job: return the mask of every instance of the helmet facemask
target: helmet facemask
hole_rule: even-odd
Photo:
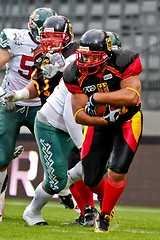
[[[43,52],[48,53],[48,52],[51,53],[57,52],[62,53],[62,49],[70,42],[70,39],[67,33],[63,32],[55,32],[54,29],[44,29],[44,31],[40,33],[40,45]]]
[[[66,17],[58,15],[60,16],[55,16],[48,18],[46,22],[43,25],[40,35],[40,42],[41,48],[42,48],[44,53],[52,53],[57,52],[62,53],[63,48],[65,48],[72,40],[73,36],[72,29],[72,25]]]
[[[80,47],[76,52],[76,62],[78,67],[81,74],[89,75],[96,74],[101,68],[103,66],[107,63],[107,61],[109,58],[107,54],[103,51],[90,51],[89,48],[85,47]]]
[[[40,29],[34,21],[29,21],[28,23],[28,27],[33,37],[35,42],[38,44],[39,44],[40,39],[39,35],[40,37]]]

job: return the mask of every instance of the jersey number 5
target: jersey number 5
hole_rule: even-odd
[[[21,69],[23,69],[21,70],[18,70],[18,73],[24,78],[28,80],[32,79],[31,78],[32,69],[31,66],[32,66],[34,62],[34,58],[31,56],[27,56],[23,55],[21,61],[20,65]],[[24,71],[21,71],[24,70],[27,70],[25,74]],[[29,65],[28,62],[31,62]]]

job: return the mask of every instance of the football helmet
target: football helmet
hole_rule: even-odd
[[[89,30],[83,34],[80,40],[80,45],[76,52],[76,62],[80,72],[83,74],[89,75],[97,73],[100,69],[102,67],[106,64],[112,53],[112,44],[111,39],[107,33],[106,31],[100,30],[93,29]]]
[[[34,10],[31,14],[29,18],[28,27],[30,31],[32,37],[34,41],[38,44],[39,44],[39,38],[40,30],[43,24],[47,18],[58,14],[53,10],[51,8],[47,8],[43,7],[42,8],[38,8]]]
[[[40,41],[41,49],[46,53],[60,52],[61,53],[63,48],[64,48],[72,41],[74,36],[72,30],[72,25],[69,20],[69,19],[64,16],[58,15],[56,16],[52,16],[47,19],[44,23],[40,34]]]
[[[114,49],[118,49],[122,47],[121,42],[119,37],[116,33],[109,31],[107,31],[107,33],[111,39],[112,43],[112,51]]]

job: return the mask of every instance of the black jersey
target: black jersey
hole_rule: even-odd
[[[111,57],[108,61],[108,63],[103,71],[104,72],[98,72],[95,74],[86,76],[81,74],[78,69],[76,62],[71,63],[64,71],[63,75],[64,81],[69,91],[74,94],[77,93],[85,93],[89,98],[93,93],[100,92],[110,92],[115,91],[120,89],[120,84],[121,80],[130,76],[136,75],[140,74],[142,70],[142,66],[140,60],[139,54],[133,51],[129,50],[124,50],[120,49],[118,50],[114,50]],[[137,106],[133,107],[128,107],[128,112],[124,115],[128,118],[132,117],[140,108],[140,102]]]
[[[49,58],[45,56],[39,46],[37,48],[34,55],[34,64],[32,68],[33,69],[32,80],[35,86],[39,96],[41,100],[42,106],[46,101],[46,99],[50,96],[54,89],[59,83],[60,80],[62,76],[62,72],[58,71],[56,75],[54,77],[50,78],[45,78],[43,75],[43,71],[44,65],[48,64],[50,63]],[[69,45],[62,50],[62,55],[63,55],[65,59],[75,53],[79,45],[79,41],[71,43]]]

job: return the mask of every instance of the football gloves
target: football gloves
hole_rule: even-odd
[[[11,112],[14,111],[16,106],[15,103],[8,101],[6,101],[5,97],[6,97],[8,93],[6,93],[4,89],[1,87],[0,88],[0,101],[4,107],[7,112]]]
[[[43,72],[43,76],[46,78],[53,78],[57,73],[57,68],[56,68],[51,64],[46,64],[45,66],[44,64]]]
[[[108,105],[108,108],[107,108],[105,113],[104,114],[103,118],[109,123],[107,124],[111,124],[117,121],[119,118],[121,112],[121,108],[116,108],[118,109],[112,110],[110,109],[110,105]],[[85,110],[86,113],[91,116],[96,116],[96,108],[99,104],[99,103],[95,101],[94,96],[94,94],[93,94],[89,97],[89,101],[86,103]]]
[[[65,64],[65,59],[63,55],[59,53],[55,53],[53,54],[47,53],[46,55],[49,59],[51,64],[56,68],[57,68],[57,71],[59,71],[63,72]]]
[[[46,78],[52,78],[56,75],[58,71],[63,72],[65,64],[65,59],[62,54],[56,53],[52,54],[48,53],[46,55],[49,59],[50,60],[50,64],[48,64],[44,65],[43,72],[43,76]]]
[[[116,122],[119,118],[121,112],[121,108],[118,108],[114,110],[111,110],[109,106],[109,113],[108,114],[103,116],[103,119],[107,121],[108,123],[108,125]]]
[[[85,107],[85,111],[88,115],[92,116],[96,116],[96,110],[95,112],[96,107],[100,104],[94,100],[94,94],[93,94],[89,97],[89,101],[86,103]]]

